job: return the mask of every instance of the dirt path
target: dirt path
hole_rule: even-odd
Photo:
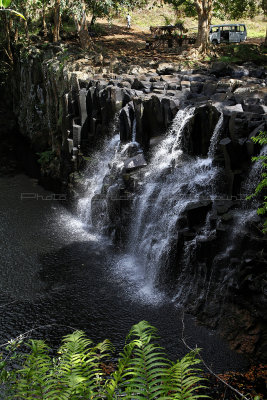
[[[109,26],[104,19],[99,23],[104,33],[94,39],[94,42],[98,49],[104,56],[109,58],[116,57],[126,62],[138,65],[147,64],[151,62],[181,62],[186,61],[188,62],[196,60],[198,57],[197,51],[191,46],[187,46],[168,48],[167,42],[163,49],[162,47],[151,50],[146,50],[146,41],[152,38],[148,29],[145,31],[134,25],[130,30],[126,28],[126,24],[116,23]],[[214,47],[211,57],[217,59],[223,56],[228,55],[232,56],[231,51],[230,52],[231,46],[248,46],[248,49],[254,46],[253,52],[258,48],[261,53],[260,46],[263,42],[263,38],[249,38],[246,42],[241,44],[222,45]]]

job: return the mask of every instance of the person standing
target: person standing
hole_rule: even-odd
[[[129,30],[131,27],[131,15],[130,17],[129,12],[126,17],[127,27]]]

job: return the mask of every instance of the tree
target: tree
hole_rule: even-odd
[[[254,1],[248,0],[224,0],[226,1],[218,0],[213,0],[213,15],[223,20],[227,18],[230,19],[237,20],[240,18],[252,18],[256,15],[261,11],[261,7],[263,7],[263,3],[259,2],[258,0]]]
[[[102,1],[96,0],[85,0],[87,8],[91,15],[92,16],[91,21],[91,26],[94,25],[97,18],[105,17],[109,16],[113,12],[117,12],[125,7],[128,11],[137,8],[142,8],[147,6],[147,0],[100,0]],[[154,5],[158,2],[154,1]]]
[[[60,0],[55,0],[54,11],[54,20],[53,37],[53,41],[55,42],[59,41],[60,37],[59,35],[61,18],[60,9]]]
[[[112,9],[116,6],[116,2],[112,0],[100,0],[102,1],[96,0],[85,0],[87,8],[91,15],[91,21],[90,25],[92,26],[94,25],[97,18],[99,18],[107,16],[111,10]]]
[[[197,40],[196,44],[198,45],[201,52],[205,53],[207,50],[209,42],[209,26],[211,21],[212,13],[212,9],[213,1],[211,0],[194,0],[195,5],[198,15],[198,33]]]
[[[11,3],[11,0],[0,0],[0,11],[3,13],[4,31],[6,43],[6,48],[4,49],[8,58],[10,63],[13,64],[13,54],[11,48],[11,38],[12,20],[9,15],[14,15],[19,17],[25,20],[25,17],[20,13],[10,8],[9,7]]]
[[[249,0],[164,0],[164,2],[172,5],[176,13],[179,9],[183,9],[183,10],[187,16],[192,16],[197,15],[198,19],[198,29],[197,44],[200,50],[205,53],[207,50],[209,42],[209,26],[211,23],[211,19],[213,15],[223,20],[224,18],[237,19],[244,17],[253,18],[261,9],[266,16],[267,3],[266,0],[255,0],[257,1]]]
[[[209,39],[209,25],[211,21],[213,5],[213,0],[163,0],[167,3],[172,5],[177,15],[179,8],[183,9],[186,15],[191,16],[197,16],[198,20],[198,33],[197,40],[196,44],[197,44],[201,52],[206,52],[208,47]]]

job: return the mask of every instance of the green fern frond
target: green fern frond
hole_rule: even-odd
[[[106,386],[107,400],[113,400],[116,392],[117,395],[122,393],[122,384],[125,372],[131,360],[133,350],[136,345],[135,341],[132,341],[124,346],[123,352],[118,356],[120,356],[118,361],[117,368],[113,373],[110,380],[106,382]]]
[[[100,361],[114,349],[109,341],[105,341],[96,345],[80,330],[64,337],[57,357],[51,358],[49,354],[50,348],[42,341],[30,341],[28,345],[31,352],[24,356],[22,368],[3,375],[6,383],[9,378],[9,388],[11,395],[7,400],[34,400],[38,399],[47,400],[79,400],[83,399],[102,400],[112,400],[124,398],[126,400],[169,400],[173,399],[188,400],[198,399],[204,396],[196,392],[205,387],[201,384],[202,380],[199,376],[200,371],[196,366],[200,361],[197,357],[197,352],[192,352],[176,363],[171,363],[167,358],[163,349],[154,341],[157,337],[157,330],[145,320],[133,326],[127,338],[127,342],[118,360],[115,372],[109,377],[105,376],[100,367]],[[6,366],[6,363],[1,363],[1,374]]]
[[[179,361],[179,360],[171,367],[169,372],[171,383],[171,390],[173,393],[173,399],[186,400],[191,400],[200,398],[208,396],[198,394],[197,392],[206,386],[198,384],[204,380],[204,379],[199,376],[201,369],[194,367],[201,362],[197,356],[199,349],[194,350],[189,353]]]
[[[122,386],[127,394],[125,399],[147,399],[151,400],[164,398],[166,400],[170,398],[168,395],[169,390],[168,377],[168,370],[170,367],[170,363],[161,347],[151,342],[151,340],[157,338],[156,334],[157,330],[146,321],[142,321],[138,324],[133,326],[127,338],[137,337],[133,351],[133,356],[123,374],[124,381],[123,381]]]

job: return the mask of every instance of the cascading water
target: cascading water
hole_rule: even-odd
[[[216,148],[220,134],[221,129],[223,124],[223,114],[222,111],[219,119],[214,130],[210,143],[210,145],[208,153],[208,157],[212,159],[214,158]]]
[[[246,197],[252,194],[259,183],[261,179],[261,175],[263,171],[262,162],[263,161],[259,160],[254,162],[246,179],[241,187],[240,199],[241,203],[241,207],[235,211],[234,215],[235,221],[233,232],[233,239],[239,235],[241,231],[246,230],[250,223],[258,217],[256,211],[259,206],[259,202],[258,198],[254,198],[250,201],[246,200]],[[263,156],[267,154],[267,146],[264,146],[261,150],[259,156]],[[229,246],[231,247],[227,250],[231,250],[233,246]]]
[[[135,117],[133,121],[132,134],[132,142],[136,142],[136,127],[137,121],[136,123],[136,119]]]
[[[194,114],[194,108],[190,107],[178,112],[168,133],[155,150],[150,163],[145,173],[140,192],[137,196],[134,203],[134,211],[130,228],[130,235],[127,255],[122,256],[117,264],[117,269],[121,275],[126,276],[130,281],[134,281],[137,287],[137,296],[141,299],[158,300],[163,298],[156,289],[162,266],[166,269],[173,244],[177,241],[177,222],[188,205],[201,201],[210,200],[213,195],[213,188],[214,180],[218,169],[212,166],[212,159],[223,119],[222,114],[216,126],[212,138],[208,158],[190,157],[182,151],[181,140],[185,126]]]
[[[117,134],[111,138],[107,139],[100,150],[94,154],[87,171],[84,172],[87,177],[84,182],[84,185],[86,188],[84,195],[78,202],[78,207],[77,205],[79,219],[84,223],[90,226],[92,225],[91,216],[91,204],[93,196],[97,193],[100,193],[103,184],[103,180],[109,171],[110,167],[109,166],[110,161],[115,157],[117,153],[116,150],[119,144],[119,135]]]

